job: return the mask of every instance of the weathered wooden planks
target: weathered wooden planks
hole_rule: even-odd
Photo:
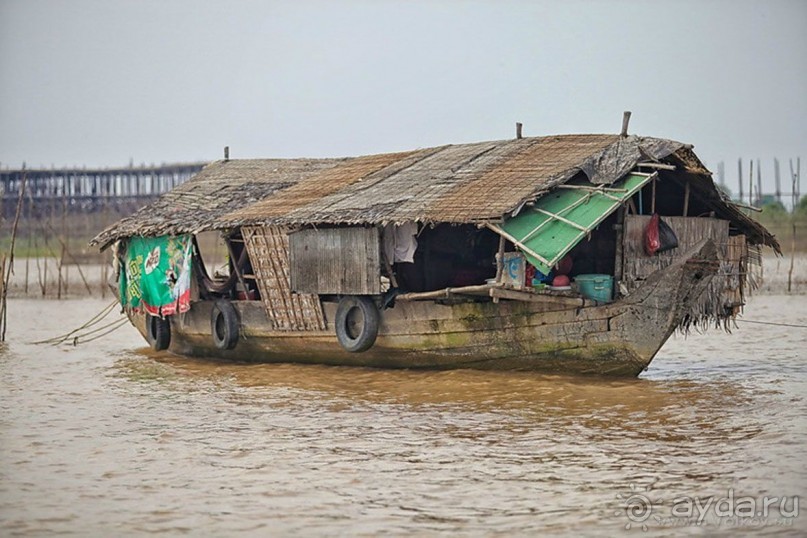
[[[380,242],[379,229],[374,227],[350,227],[346,228],[308,229],[292,233],[289,237],[291,273],[291,289],[298,292],[325,295],[376,295],[381,293],[380,250]]]

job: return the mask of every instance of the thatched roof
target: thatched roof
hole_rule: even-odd
[[[243,225],[371,224],[407,221],[465,223],[497,221],[557,186],[583,173],[594,183],[613,183],[641,161],[665,159],[675,153],[691,152],[685,144],[661,139],[607,135],[563,135],[443,146],[400,153],[333,159],[282,159],[217,161],[207,166],[193,178],[131,216],[107,228],[91,242],[104,248],[117,239],[135,235],[163,235],[232,228]],[[754,228],[760,242],[776,241],[754,222],[738,212],[733,217]],[[709,174],[692,154],[697,166],[687,163],[695,174]]]

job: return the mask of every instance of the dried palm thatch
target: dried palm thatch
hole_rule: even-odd
[[[774,237],[722,198],[706,170],[688,146],[670,140],[612,135],[564,135],[444,146],[401,153],[334,159],[280,159],[219,161],[206,166],[197,176],[134,214],[102,231],[91,243],[105,248],[117,239],[137,235],[148,236],[230,229],[242,226],[369,225],[415,221],[426,223],[477,223],[498,221],[561,184],[581,175],[598,184],[612,183],[643,161],[672,161],[682,168],[702,196],[708,197],[717,215],[728,219],[747,236],[751,244],[761,243],[779,248]]]
[[[106,229],[93,239],[90,244],[106,247],[117,239],[133,236],[152,236],[194,233],[214,229],[211,225],[216,218],[232,211],[252,204],[324,170],[344,163],[348,159],[262,159],[219,161],[209,164],[190,180],[162,196],[156,201],[142,208],[134,214],[119,221]]]

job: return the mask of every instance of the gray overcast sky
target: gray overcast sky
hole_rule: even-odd
[[[632,110],[631,133],[672,138],[695,144],[697,153],[712,166],[726,158],[730,186],[735,185],[736,158],[807,157],[807,0],[626,1],[360,1],[326,2],[146,0],[0,0],[0,161],[3,166],[104,165],[220,159],[223,145],[230,145],[233,158],[356,155],[514,136],[514,122],[523,121],[526,135],[619,131],[622,110]]]

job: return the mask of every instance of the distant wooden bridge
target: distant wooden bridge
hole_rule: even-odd
[[[26,212],[41,213],[56,208],[60,211],[73,212],[93,212],[106,208],[122,208],[142,205],[186,181],[199,171],[207,163],[185,163],[145,167],[110,168],[98,169],[32,169],[0,170],[0,190],[2,194],[3,218],[13,217],[18,200],[23,178],[26,177],[25,200]]]

